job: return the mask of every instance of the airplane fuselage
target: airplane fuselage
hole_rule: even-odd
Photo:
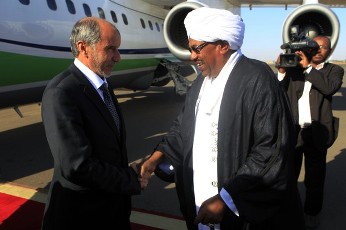
[[[32,101],[30,97],[35,97],[38,102],[41,98],[41,92],[49,80],[72,63],[73,57],[70,50],[69,37],[74,23],[82,17],[93,16],[103,18],[115,24],[121,33],[122,39],[120,50],[122,60],[115,68],[111,78],[116,87],[123,87],[135,89],[143,89],[149,87],[153,78],[153,72],[162,58],[168,58],[172,57],[168,50],[163,37],[163,22],[166,11],[142,1],[126,0],[99,0],[65,1],[50,0],[44,1],[14,0],[2,0],[0,6],[0,108],[13,105],[15,98],[22,97],[24,103]],[[41,89],[36,93],[32,93],[38,89]]]

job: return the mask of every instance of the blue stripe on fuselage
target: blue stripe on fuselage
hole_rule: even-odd
[[[23,42],[10,40],[6,39],[1,39],[0,37],[0,42],[16,45],[34,48],[52,51],[68,52],[70,53],[72,48],[68,47],[52,46]],[[169,49],[167,47],[165,48],[161,48],[141,49],[119,49],[120,54],[165,54],[170,53]]]

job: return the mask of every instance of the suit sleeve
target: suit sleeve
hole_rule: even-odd
[[[92,130],[88,130],[86,123],[91,122],[84,116],[91,116],[80,110],[78,103],[86,103],[76,99],[79,96],[73,97],[62,88],[57,87],[47,89],[42,100],[42,116],[48,142],[53,155],[55,167],[58,169],[56,173],[61,175],[60,182],[73,189],[98,190],[121,194],[139,194],[141,190],[140,185],[137,179],[137,175],[131,167],[121,167],[121,165],[113,162],[106,157],[113,153],[106,154],[101,152],[110,151],[109,144],[105,142],[106,138],[101,136],[97,138],[102,143],[97,145],[102,147],[95,148],[95,139],[90,138]],[[97,126],[97,121],[93,127]],[[103,135],[108,135],[105,131]]]
[[[326,96],[335,94],[340,88],[342,84],[343,81],[344,69],[336,65],[330,65],[332,66],[323,71],[321,70],[317,70],[313,68],[312,69],[306,76],[306,79],[312,83],[313,87],[314,87],[321,93]]]
[[[181,111],[179,114],[173,122],[173,125],[171,126],[169,131],[164,137],[161,141],[156,147],[155,150],[158,150],[164,153],[165,157],[167,157],[172,165],[176,168],[180,167],[182,163],[182,156],[183,142],[181,134],[181,128],[182,118],[184,113],[184,109],[183,107]]]

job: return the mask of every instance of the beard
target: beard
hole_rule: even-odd
[[[97,51],[96,53],[95,49],[92,49],[91,61],[91,65],[92,67],[95,71],[95,73],[103,77],[108,78],[111,76],[111,73],[114,66],[114,64],[113,62],[108,64],[108,62],[112,62],[102,59],[101,55],[97,55]],[[109,70],[109,71],[106,70],[110,69]]]

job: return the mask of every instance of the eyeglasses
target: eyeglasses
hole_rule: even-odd
[[[321,45],[318,47],[321,49],[328,50],[329,48],[327,46]]]
[[[198,54],[200,54],[201,50],[206,46],[211,43],[213,42],[205,42],[199,45],[198,46],[194,45],[190,47],[190,52],[193,51]]]

